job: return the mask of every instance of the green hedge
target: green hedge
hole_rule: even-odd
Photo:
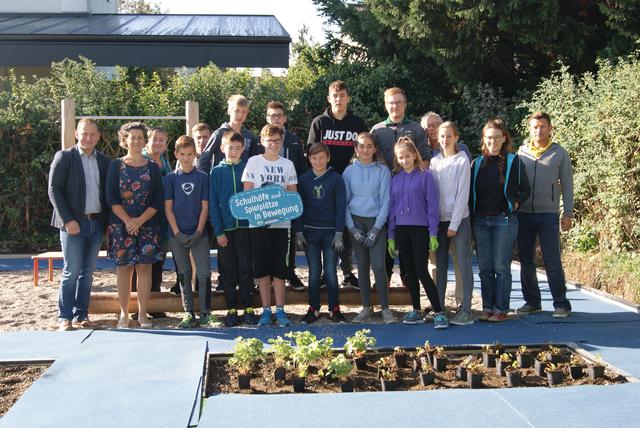
[[[76,99],[76,114],[111,115],[183,115],[185,100],[199,101],[201,119],[215,128],[226,120],[226,99],[233,93],[243,93],[253,101],[246,126],[256,131],[263,125],[266,103],[273,98],[282,101],[289,110],[289,127],[305,142],[311,120],[326,108],[327,85],[334,79],[343,79],[349,84],[353,108],[370,126],[386,117],[381,93],[389,86],[402,86],[409,96],[408,115],[416,120],[427,110],[435,110],[458,122],[462,136],[476,152],[481,128],[489,118],[499,116],[506,120],[518,142],[526,138],[524,118],[531,110],[544,109],[552,115],[558,141],[570,151],[575,167],[577,226],[568,236],[567,243],[578,249],[638,250],[640,246],[640,222],[638,218],[640,151],[639,147],[640,117],[637,108],[640,103],[640,63],[631,57],[615,65],[601,62],[599,74],[575,77],[565,68],[541,82],[535,93],[506,98],[500,90],[484,85],[469,87],[447,99],[432,96],[423,89],[434,82],[417,82],[403,64],[389,63],[375,67],[362,63],[330,65],[319,69],[297,60],[284,77],[274,76],[266,71],[256,78],[246,70],[222,70],[212,65],[190,72],[183,70],[173,74],[137,73],[121,68],[114,80],[108,80],[89,60],[54,63],[50,77],[29,80],[10,74],[0,84],[0,142],[0,251],[38,251],[59,246],[55,229],[48,227],[51,211],[46,192],[48,168],[54,152],[60,148],[60,100],[69,97]],[[122,153],[114,136],[122,121],[104,121],[100,123],[103,139],[99,148],[114,158]],[[184,133],[184,121],[155,121],[148,124],[165,126],[173,138]]]
[[[557,141],[569,151],[574,167],[574,174],[577,226],[567,236],[567,244],[578,250],[607,249],[618,251],[640,251],[640,143],[640,61],[634,57],[622,60],[617,65],[601,61],[597,75],[587,74],[578,77],[572,76],[567,68],[563,68],[548,79],[543,80],[530,101],[524,104],[526,111],[545,110],[551,115]],[[522,123],[523,132],[526,125]]]

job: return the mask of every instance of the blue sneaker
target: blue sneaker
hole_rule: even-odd
[[[407,324],[418,324],[423,323],[425,322],[422,315],[419,311],[415,310],[412,310],[412,311],[406,314],[402,321],[402,323]]]
[[[280,327],[290,326],[290,322],[284,310],[285,309],[277,309],[276,312],[276,321]]]
[[[448,328],[449,324],[449,323],[445,315],[439,313],[435,315],[434,320],[434,329],[444,329]]]
[[[268,326],[272,324],[272,312],[270,308],[266,309],[264,309],[260,318],[258,324],[262,326]]]

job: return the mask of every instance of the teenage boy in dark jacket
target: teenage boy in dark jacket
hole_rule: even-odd
[[[307,149],[314,143],[323,143],[329,148],[330,156],[330,165],[338,174],[342,174],[344,170],[349,164],[353,156],[355,142],[359,133],[368,131],[368,129],[363,119],[353,113],[348,107],[350,100],[347,86],[344,81],[336,80],[329,85],[327,99],[330,105],[322,115],[318,116],[312,121],[307,142]],[[344,279],[342,285],[359,290],[358,280],[352,272],[352,248],[350,236],[345,228],[344,233],[344,250],[340,253],[341,261],[340,265]]]

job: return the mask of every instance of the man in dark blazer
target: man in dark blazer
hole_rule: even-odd
[[[84,326],[88,319],[88,311],[93,275],[97,258],[103,239],[108,213],[108,208],[105,197],[105,181],[110,158],[94,149],[101,135],[96,122],[91,119],[80,119],[75,133],[77,144],[73,147],[56,153],[50,168],[48,190],[48,194],[53,207],[52,225],[60,229],[60,239],[64,260],[64,264],[59,294],[59,330],[65,331]]]

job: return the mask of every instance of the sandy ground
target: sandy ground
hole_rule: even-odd
[[[56,330],[58,326],[57,313],[58,289],[61,270],[55,270],[54,283],[50,285],[43,271],[41,273],[40,286],[34,287],[32,281],[32,271],[26,271],[0,272],[0,300],[2,309],[0,313],[0,332],[9,331],[34,330]],[[115,271],[102,270],[95,273],[94,278],[93,291],[116,291]],[[86,327],[94,329],[114,328],[117,321],[115,314],[90,314],[90,321]],[[153,320],[154,328],[175,328],[182,317],[183,313],[167,313],[167,318]],[[307,305],[288,305],[286,309],[290,316],[293,325],[298,324],[301,317],[305,314],[307,309]],[[175,272],[164,271],[162,291],[168,290],[175,281]],[[360,308],[354,307],[342,307],[343,312],[348,319],[352,318]],[[399,318],[412,308],[410,307],[395,306],[391,309]],[[453,284],[448,285],[447,305],[453,306]],[[307,284],[307,268],[299,268],[297,271],[303,282]],[[480,297],[475,294],[473,305],[475,309],[480,309]],[[394,274],[391,286],[401,286],[398,275]],[[323,316],[316,323],[332,323],[329,319]],[[423,291],[422,304],[423,308],[429,306]],[[381,318],[378,313],[372,322],[381,322]],[[225,315],[225,311],[215,311],[220,318]],[[216,278],[217,272],[212,277]]]

